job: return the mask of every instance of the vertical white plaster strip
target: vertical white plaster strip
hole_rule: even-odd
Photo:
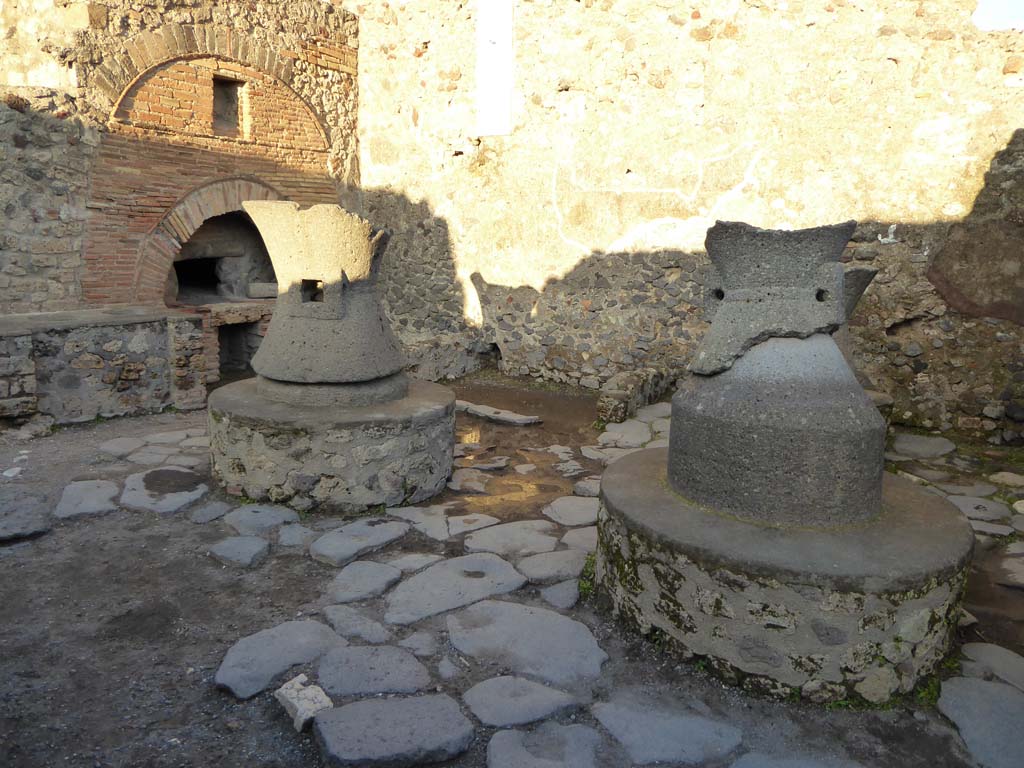
[[[511,132],[512,93],[514,84],[513,15],[513,0],[476,0],[476,136],[507,135]]]

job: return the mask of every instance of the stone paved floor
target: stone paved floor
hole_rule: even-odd
[[[599,610],[579,576],[594,542],[596,480],[608,460],[668,437],[665,406],[647,408],[638,418],[599,433],[592,428],[593,400],[584,397],[479,384],[459,387],[459,398],[545,418],[540,426],[504,426],[461,412],[456,476],[449,491],[421,507],[392,509],[357,521],[291,512],[272,505],[245,505],[222,494],[209,477],[202,413],[126,419],[64,430],[50,437],[0,445],[0,470],[24,468],[0,481],[0,501],[9,529],[38,535],[0,547],[0,704],[0,765],[320,765],[416,765],[441,760],[444,765],[542,768],[655,764],[719,767],[910,766],[1020,765],[1020,749],[1012,742],[1024,699],[1021,642],[1024,565],[1012,503],[1024,493],[1002,452],[971,451],[914,435],[896,440],[890,466],[951,497],[977,524],[981,556],[967,599],[979,622],[966,630],[962,674],[944,683],[938,709],[914,698],[884,711],[831,710],[752,697],[722,686],[699,667],[665,656],[653,644],[625,634]],[[326,704],[333,704],[302,734],[292,729]],[[300,674],[305,675],[277,696],[273,692]]]

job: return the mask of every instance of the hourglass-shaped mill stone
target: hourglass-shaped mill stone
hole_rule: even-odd
[[[848,365],[830,333],[841,327],[874,273],[856,272],[848,293],[840,259],[856,222],[796,231],[770,231],[735,222],[719,222],[707,233],[706,248],[720,278],[717,311],[690,367],[693,373],[673,398],[669,483],[685,498],[746,520],[779,525],[831,526],[870,519],[880,513],[885,424]]]

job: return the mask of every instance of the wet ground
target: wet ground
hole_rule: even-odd
[[[310,734],[296,735],[282,709],[268,692],[242,703],[212,685],[212,678],[227,648],[241,636],[319,611],[322,589],[337,570],[303,557],[273,557],[251,572],[225,568],[204,553],[226,533],[220,523],[194,525],[186,517],[122,511],[56,524],[50,534],[0,549],[0,766],[272,766],[276,768],[323,765]],[[954,730],[927,702],[906,701],[887,711],[855,712],[759,699],[725,687],[696,667],[666,656],[655,645],[625,634],[591,602],[583,602],[570,615],[588,625],[609,656],[595,695],[626,686],[688,702],[695,710],[743,728],[745,746],[776,754],[846,757],[878,768],[969,766]],[[551,469],[560,459],[543,449],[554,443],[574,447],[579,462],[599,475],[601,467],[579,456],[579,446],[595,442],[595,399],[578,393],[548,389],[522,389],[486,376],[454,386],[460,398],[544,417],[543,426],[503,427],[459,414],[458,439],[494,448],[488,452],[538,466],[529,476],[503,469],[482,496],[445,493],[438,501],[461,501],[465,512],[484,512],[506,521],[537,517],[543,504],[571,492],[572,482]],[[0,486],[0,504],[38,496],[54,507],[65,484],[77,479],[120,478],[137,469],[96,450],[104,440],[204,425],[204,412],[116,420],[71,427],[29,442],[0,444],[0,469],[13,466],[20,451],[29,450],[22,475]],[[1024,596],[975,576],[968,597],[981,622],[969,631],[1020,651]],[[449,766],[484,767],[488,729],[480,729],[472,749]],[[444,553],[447,544],[409,535],[396,547]],[[585,709],[562,720],[595,724]],[[541,603],[531,592],[523,601]]]

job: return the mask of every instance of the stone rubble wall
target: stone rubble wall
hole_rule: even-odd
[[[0,418],[20,417],[34,414],[37,410],[37,405],[35,363],[32,353],[32,339],[30,334],[0,337]]]

